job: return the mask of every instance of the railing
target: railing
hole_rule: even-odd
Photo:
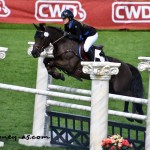
[[[72,115],[64,113],[56,112],[47,112],[48,116],[50,116],[50,128],[51,140],[51,144],[55,144],[72,148],[77,148],[81,150],[84,149],[89,149],[89,143],[90,123],[90,118],[88,117],[76,115]],[[142,126],[133,125],[122,123],[112,121],[108,121],[108,126],[109,130],[108,131],[108,135],[120,134],[122,136],[127,139],[133,144],[133,148],[136,150],[144,150],[145,142],[145,134],[146,128]]]

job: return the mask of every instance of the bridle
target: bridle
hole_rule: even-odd
[[[44,39],[42,43],[42,47],[39,49],[41,49],[40,52],[42,52],[46,47],[45,48],[45,43],[48,37],[49,37],[49,33],[47,32],[41,31],[39,31],[37,32],[44,33],[44,35],[43,33]],[[52,45],[56,43],[65,37],[64,35],[62,36],[53,42],[54,43],[49,43],[49,45],[47,47],[51,45],[52,44]],[[40,46],[41,45],[35,44],[35,48],[38,50]],[[37,34],[37,37],[40,36],[39,38],[42,38],[42,36]],[[35,36],[36,38],[36,35]]]

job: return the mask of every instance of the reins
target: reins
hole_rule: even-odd
[[[51,43],[52,45],[56,43],[66,36],[63,35],[62,37],[58,38],[56,41],[53,42],[53,43]],[[41,49],[44,49],[44,43]],[[46,40],[44,39],[44,41]],[[45,42],[44,42],[45,43]]]
[[[58,39],[51,44],[54,44],[60,40],[65,37],[64,35]]]

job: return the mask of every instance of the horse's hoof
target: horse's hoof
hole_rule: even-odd
[[[138,112],[137,113],[137,114],[142,115],[144,115],[144,112],[142,111]]]
[[[140,112],[136,111],[133,113],[140,115],[144,115],[144,112],[142,111]],[[142,124],[144,122],[141,120],[135,119],[136,122]]]
[[[134,119],[129,118],[125,118],[129,121],[132,122],[134,122]],[[128,110],[124,110],[125,113],[129,113]]]
[[[65,79],[64,75],[61,74],[60,80],[61,79],[63,81],[65,81]]]
[[[125,118],[129,121],[132,122],[134,122],[134,119],[129,118]]]
[[[141,120],[135,119],[136,122],[142,124],[144,122]]]
[[[65,81],[65,78],[62,79],[61,77],[62,82],[63,81]]]

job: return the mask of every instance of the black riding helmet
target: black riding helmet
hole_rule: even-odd
[[[72,20],[74,17],[73,13],[71,13],[73,12],[69,10],[65,10],[61,13],[61,17],[62,19],[69,18],[69,20]]]

